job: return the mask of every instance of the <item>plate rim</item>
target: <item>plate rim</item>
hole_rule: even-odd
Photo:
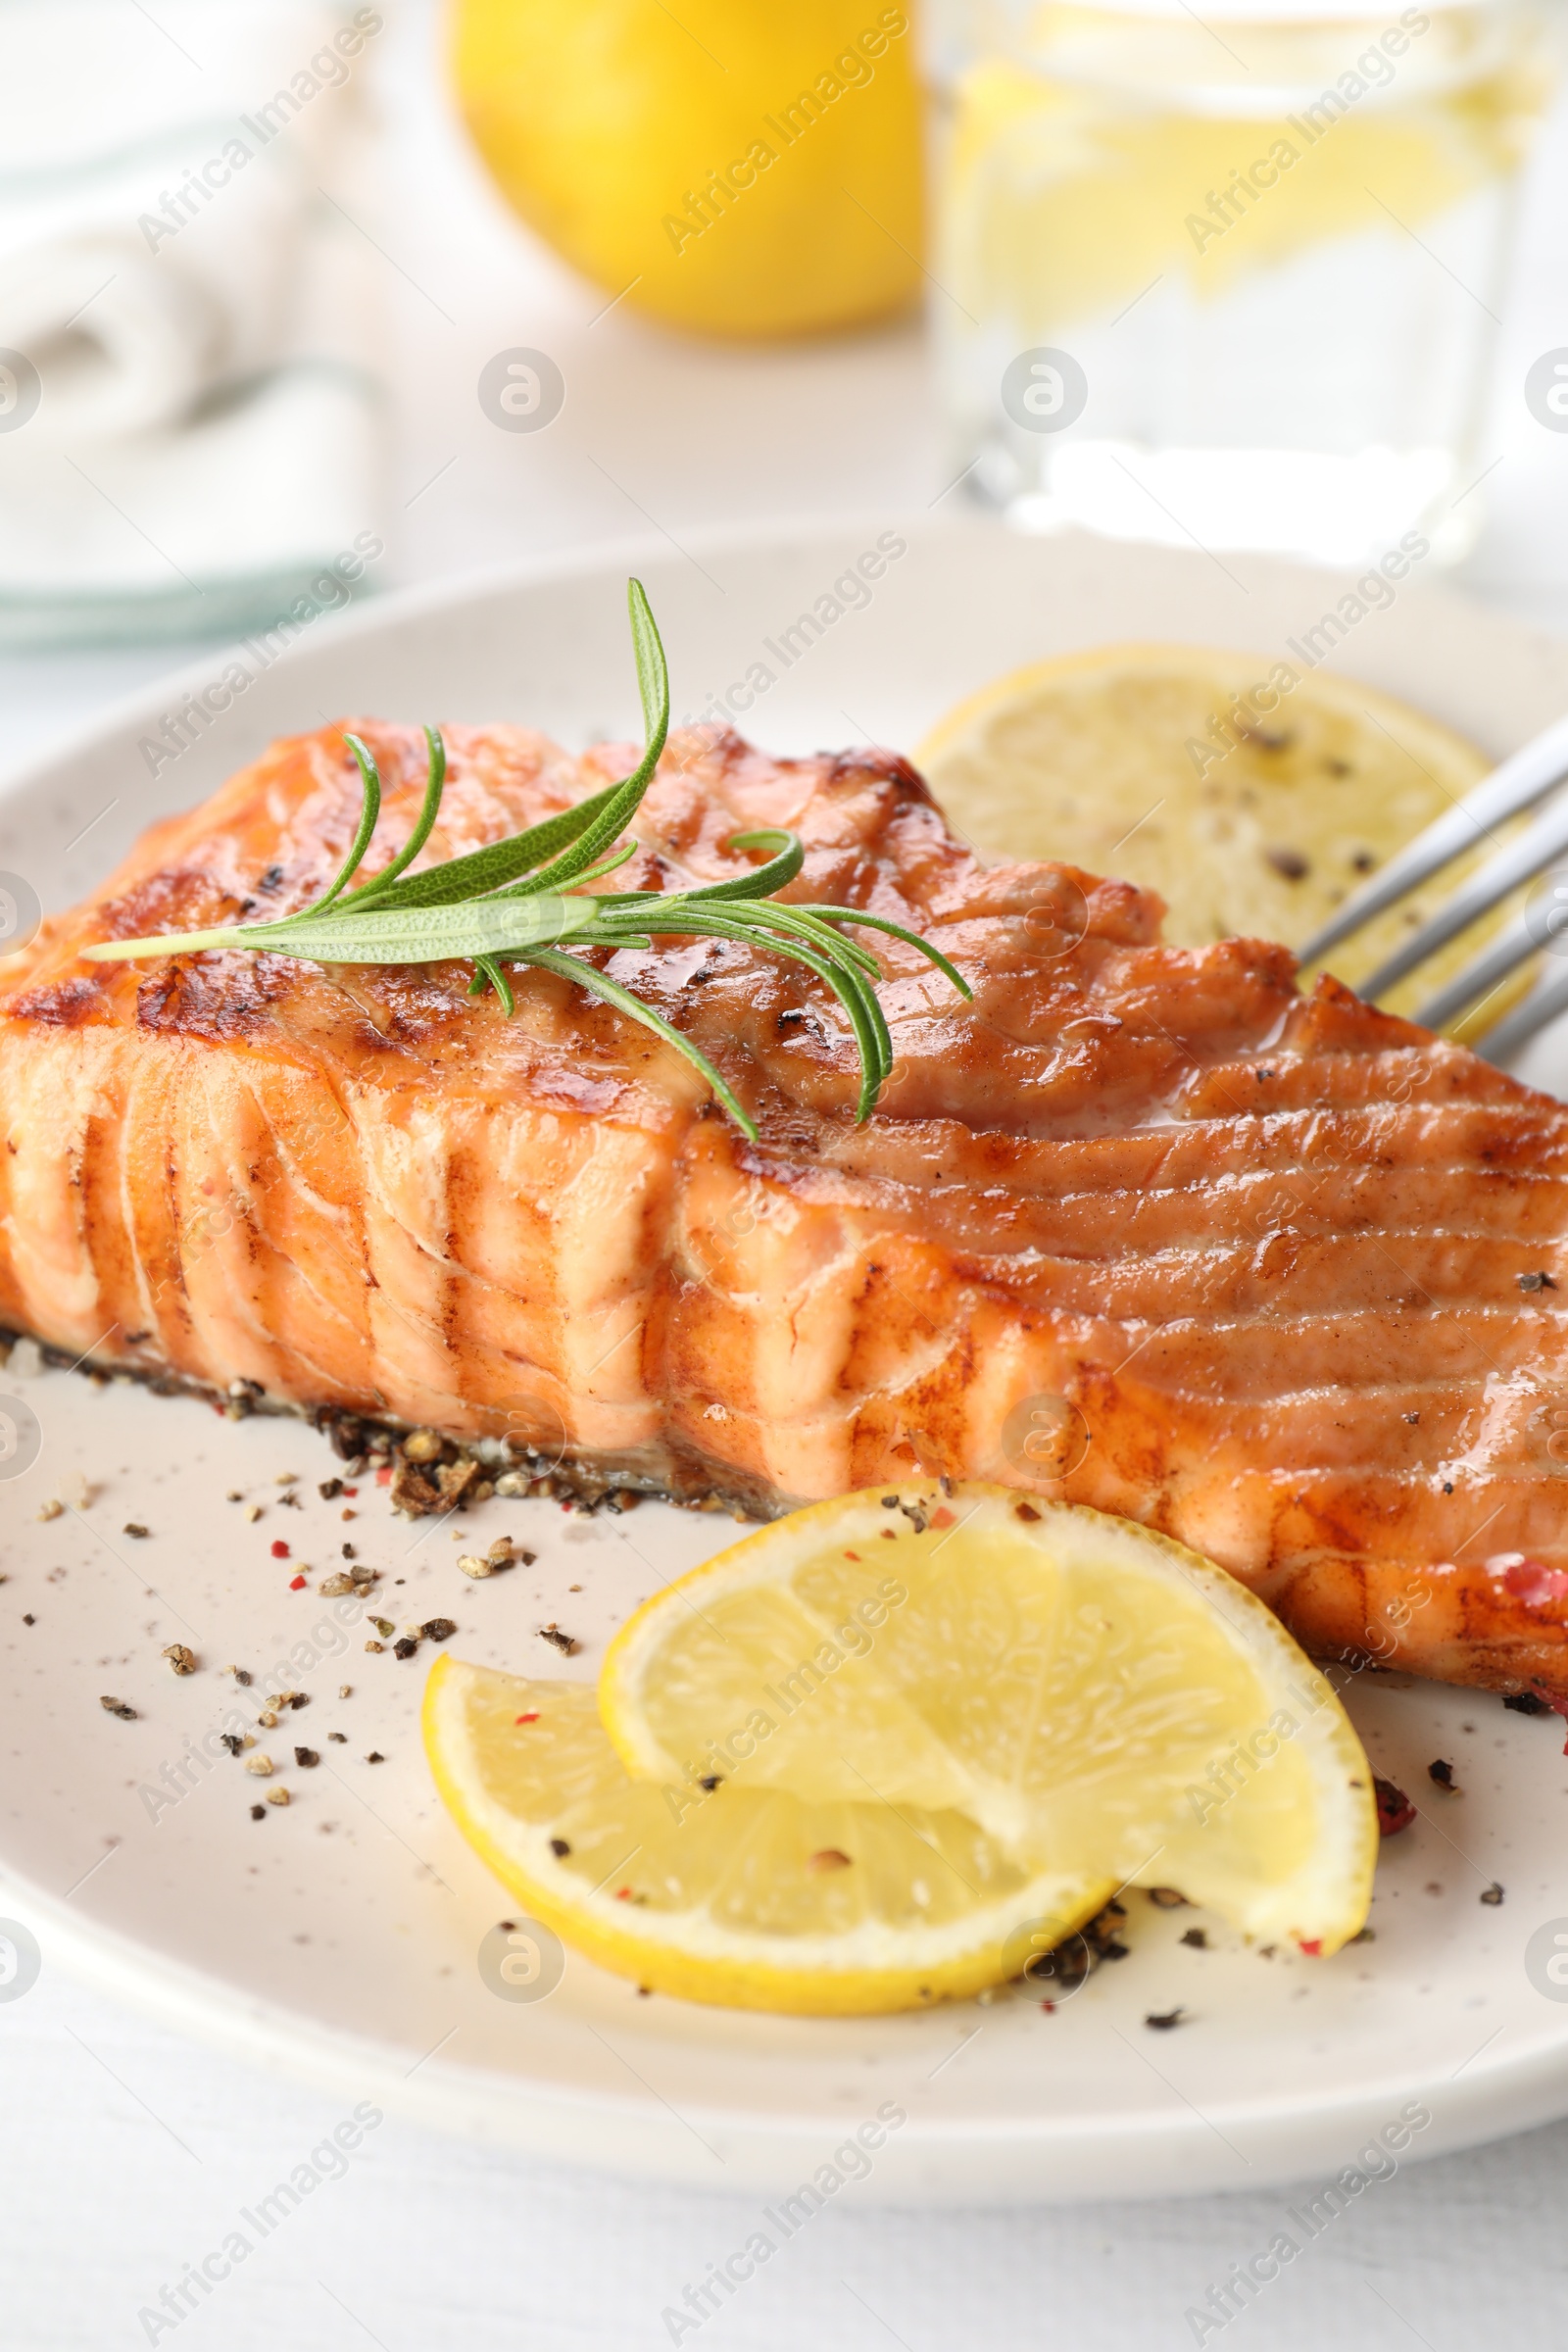
[[[433,2058],[409,2070],[397,2045],[325,2027],[284,2006],[231,1990],[221,1979],[160,1955],[119,1930],[85,1926],[60,1898],[12,1869],[0,1874],[0,1900],[19,1901],[68,1974],[221,2052],[307,2086],[382,2100],[387,2113],[446,2133],[633,2180],[678,2180],[687,2187],[784,2195],[822,2159],[829,2140],[854,2131],[852,2116],[760,2108],[750,2113],[684,2100],[678,2130],[661,2123],[645,2099],[553,2082],[540,2085]],[[1271,2104],[1266,2098],[1204,2102],[1204,2137],[1194,2134],[1191,2103],[1107,2117],[1087,2132],[1078,2118],[909,2119],[858,2188],[858,2201],[894,2208],[969,2203],[1020,2206],[1258,2191],[1336,2172],[1384,2127],[1398,2100],[1436,2100],[1429,2133],[1400,2160],[1418,2163],[1540,2127],[1568,2113],[1568,2032],[1551,2052],[1531,2046],[1478,2070],[1455,2099],[1456,2075],[1431,2070],[1365,2077],[1356,2084]],[[1253,2139],[1245,2177],[1211,2152],[1228,2128]],[[691,2154],[692,2132],[722,2143],[722,2176]],[[848,2033],[863,2020],[832,2020]]]
[[[487,601],[513,588],[607,573],[670,557],[671,547],[658,533],[641,531],[572,548],[523,554],[434,580],[372,590],[323,617],[327,631],[297,639],[270,664],[268,672],[299,662],[325,645],[345,647],[410,620]],[[767,524],[741,522],[707,525],[684,534],[691,548],[716,556],[790,548],[832,536],[851,535],[873,521],[922,540],[1002,538],[1190,564],[1200,560],[1200,552],[1149,541],[1111,539],[1075,527],[1044,534],[1025,532],[992,517],[899,512],[890,523],[885,512],[859,507],[841,514],[812,513]],[[176,688],[207,682],[214,664],[242,651],[247,639],[219,635],[191,659],[118,696],[87,718],[48,738],[16,768],[0,772],[0,804],[41,783],[52,769],[83,756],[156,712]],[[1418,609],[1430,605],[1471,627],[1547,656],[1568,658],[1568,634],[1561,635],[1497,611],[1445,574],[1401,583],[1399,601]],[[1348,589],[1361,573],[1261,553],[1247,558],[1275,579],[1333,582]],[[1323,665],[1337,675],[1341,665],[1332,655]],[[1348,674],[1360,676],[1361,666],[1348,662]]]

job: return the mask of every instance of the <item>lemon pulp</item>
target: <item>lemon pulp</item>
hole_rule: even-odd
[[[530,1912],[601,1965],[658,1990],[723,2005],[823,2015],[895,2010],[969,1994],[1013,1975],[1096,1913],[1113,1890],[1106,1878],[1032,1870],[965,1817],[945,1809],[892,1808],[878,1801],[813,1802],[770,1787],[703,1788],[629,1777],[605,1733],[592,1690],[497,1674],[443,1655],[430,1674],[423,1712],[427,1753],[440,1790],[464,1835]]]
[[[854,1801],[961,1815],[1037,1870],[1176,1888],[1246,1929],[1332,1951],[1363,1924],[1377,1846],[1370,1770],[1335,1693],[1260,1600],[1179,1544],[1121,1520],[1000,1489],[971,1487],[845,1497],[793,1514],[653,1597],[614,1639],[600,1682],[603,1720],[629,1770],[676,1787],[715,1779],[733,1794],[776,1788],[813,1804]]]
[[[992,857],[1058,859],[1157,890],[1167,906],[1166,939],[1190,947],[1243,934],[1299,947],[1348,894],[1490,770],[1486,754],[1451,728],[1355,679],[1304,670],[1299,661],[1177,645],[1111,645],[1044,662],[995,679],[939,718],[912,756],[956,829]],[[1329,954],[1327,966],[1354,988],[1496,848],[1492,837]],[[1521,890],[1475,922],[1379,1002],[1408,1016],[1518,911],[1529,893]],[[1486,1032],[1533,982],[1535,962],[1448,1027],[1465,1042]]]

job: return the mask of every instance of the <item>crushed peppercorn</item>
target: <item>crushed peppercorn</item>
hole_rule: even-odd
[[[1271,846],[1264,849],[1264,860],[1281,878],[1291,881],[1300,881],[1310,873],[1310,861],[1300,851],[1289,846]]]
[[[1374,1776],[1374,1787],[1376,1806],[1380,1835],[1385,1838],[1397,1834],[1409,1826],[1416,1818],[1416,1809],[1404,1792],[1393,1782],[1381,1776]]]

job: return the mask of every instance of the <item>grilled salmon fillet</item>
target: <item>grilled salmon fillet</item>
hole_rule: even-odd
[[[52,921],[7,971],[0,1006],[0,1322],[98,1364],[473,1438],[526,1437],[634,1487],[737,1497],[760,1512],[921,1470],[1029,1486],[1141,1520],[1208,1553],[1255,1589],[1317,1654],[1375,1658],[1443,1679],[1568,1698],[1567,1111],[1329,980],[1303,1000],[1286,949],[1241,938],[1194,951],[1161,946],[1157,898],[1061,865],[984,866],[952,833],[913,770],[885,753],[775,760],[710,729],[672,735],[635,827],[643,848],[613,889],[720,878],[747,860],[725,846],[739,826],[793,826],[808,847],[793,898],[867,906],[930,936],[974,985],[971,1007],[908,949],[874,934],[898,1064],[869,1124],[853,1124],[858,1063],[848,1024],[811,977],[742,946],[701,941],[618,954],[610,968],[704,1047],[757,1118],[761,1141],[749,1146],[682,1057],[564,978],[519,971],[516,1016],[467,995],[468,966],[322,968],[273,956],[208,953],[138,965],[82,962],[83,944],[292,911],[325,886],[354,833],[360,786],[339,726],[278,744],[195,811],[153,827],[97,900]],[[519,830],[626,771],[623,748],[573,759],[528,730],[449,728],[449,786],[425,863]],[[418,809],[425,747],[414,730],[362,721],[387,789],[366,874],[386,864]]]

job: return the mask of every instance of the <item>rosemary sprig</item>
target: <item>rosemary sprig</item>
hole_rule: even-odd
[[[247,950],[332,964],[414,964],[468,958],[475,966],[470,995],[493,988],[508,1017],[515,1007],[507,966],[532,965],[566,977],[655,1032],[700,1071],[729,1114],[754,1142],[759,1131],[718,1071],[697,1046],[620,983],[565,951],[569,946],[648,949],[656,936],[709,937],[751,945],[802,965],[825,983],[845,1008],[862,1066],[857,1120],[867,1118],[893,1061],[890,1036],[876,992],[881,969],[867,949],[844,936],[848,925],[884,933],[919,949],[966,1000],[972,992],[946,956],[898,923],[850,908],[780,904],[774,896],[800,873],[805,850],[795,833],[771,828],[736,834],[727,846],[768,852],[765,863],[726,881],[674,892],[591,893],[579,886],[601,879],[635,854],[635,842],[618,843],[648,789],[668,733],[669,696],[664,656],[643,587],[628,582],[628,607],[646,736],[645,754],[629,776],[519,834],[414,874],[408,871],[436,823],[445,781],[445,750],[438,732],[427,726],[428,780],[416,827],[390,864],[369,882],[350,887],[373,835],[382,800],[379,773],[371,750],[353,733],[345,738],[361,773],[363,796],[359,823],[344,864],[329,888],[309,906],[277,920],[99,943],[81,952],[88,959],[108,961],[210,951]]]

